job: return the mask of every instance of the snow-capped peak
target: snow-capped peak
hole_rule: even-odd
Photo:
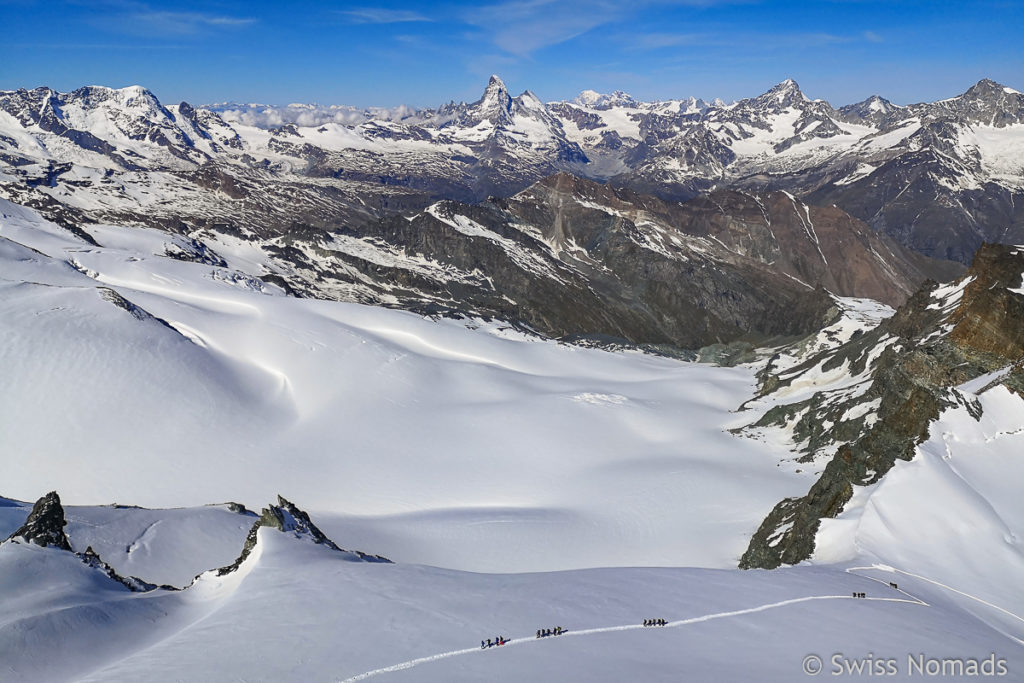
[[[526,90],[517,98],[524,107],[531,108],[544,109],[544,104],[532,91]]]
[[[503,80],[496,75],[492,75],[480,100],[470,106],[481,118],[486,118],[495,121],[499,118],[503,118],[507,116],[511,107],[512,99]]]
[[[790,78],[783,81],[772,87],[765,95],[769,95],[779,104],[788,104],[797,101],[808,101],[796,81]]]
[[[489,79],[489,81],[485,91],[484,97],[486,98],[489,94],[498,95],[504,94],[507,95],[508,93],[507,87],[503,80],[496,74],[492,74]]]
[[[580,92],[578,96],[574,99],[574,103],[583,106],[592,106],[598,102],[600,98],[605,96],[593,90],[588,89]]]
[[[873,112],[885,112],[892,109],[891,103],[877,95],[873,95],[865,101],[869,109]]]
[[[95,106],[105,102],[115,106],[125,108],[160,110],[162,106],[154,94],[146,88],[136,85],[129,86],[118,89],[102,86],[93,85],[80,88],[71,94],[73,100],[79,100],[85,105]]]
[[[735,104],[743,109],[750,108],[764,112],[778,112],[790,108],[797,108],[802,109],[812,101],[803,94],[798,85],[793,79],[786,79],[755,98],[741,100]]]

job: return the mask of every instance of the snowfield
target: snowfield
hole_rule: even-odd
[[[108,227],[88,228],[102,247],[94,247],[7,204],[0,235],[13,251],[0,273],[17,273],[17,281],[0,283],[0,356],[8,372],[0,399],[0,430],[5,436],[5,495],[29,501],[54,488],[73,504],[127,503],[148,506],[191,506],[234,500],[256,509],[280,493],[315,513],[327,532],[396,559],[477,571],[533,571],[617,565],[735,566],[750,533],[776,501],[810,486],[810,473],[795,474],[784,448],[770,449],[724,431],[742,417],[731,412],[752,392],[752,368],[722,369],[633,353],[615,354],[538,340],[494,324],[428,320],[410,313],[343,303],[293,299],[222,268],[163,257],[166,246],[155,231]],[[250,271],[259,266],[213,244],[231,266]],[[134,315],[112,303],[112,291],[141,310]],[[31,454],[32,467],[18,466],[23,454]]]
[[[21,207],[0,204],[0,454],[4,476],[0,539],[21,526],[38,496],[57,489],[64,501],[72,549],[92,548],[119,573],[182,589],[135,593],[65,551],[9,541],[0,544],[0,681],[449,681],[801,680],[818,665],[822,676],[851,678],[880,661],[894,679],[915,679],[914,662],[997,661],[1010,681],[1024,678],[1024,561],[1020,545],[1024,522],[1016,486],[1021,479],[1022,399],[976,382],[959,390],[985,409],[979,422],[962,408],[945,413],[913,462],[901,463],[877,485],[858,491],[845,513],[822,524],[814,562],[773,572],[734,570],[751,534],[778,500],[806,493],[817,471],[795,462],[791,443],[735,437],[727,431],[753,420],[736,409],[753,395],[757,367],[720,368],[629,352],[612,353],[541,340],[497,322],[434,320],[401,311],[290,297],[262,280],[260,255],[239,242],[209,243],[228,265],[209,265],[185,241],[153,230],[87,225],[96,247]],[[261,528],[255,550],[233,574],[210,572],[235,561],[257,512],[280,493],[296,503],[341,547],[388,556],[395,564],[364,563],[292,533]],[[889,309],[857,300],[835,326],[808,342],[800,354],[838,343]],[[481,650],[480,639],[510,638],[508,645]],[[569,633],[537,639],[535,631],[558,626]],[[643,627],[647,618],[665,618],[664,627]]]

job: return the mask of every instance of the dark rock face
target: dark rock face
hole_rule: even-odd
[[[68,551],[72,550],[67,537],[63,529],[67,523],[59,496],[56,492],[50,492],[36,502],[24,525],[11,534],[7,540],[18,539],[44,547],[55,547]]]
[[[1011,290],[1020,289],[1024,273],[1024,249],[986,243],[979,251],[960,284],[964,293],[958,301],[954,290],[928,283],[886,322],[823,356],[815,356],[784,376],[768,374],[762,379],[766,394],[799,378],[803,371],[819,367],[825,370],[849,362],[853,373],[869,372],[871,383],[866,392],[853,398],[818,394],[803,404],[778,407],[764,416],[762,424],[784,424],[799,411],[807,410],[797,428],[800,438],[808,438],[808,456],[830,444],[841,443],[819,478],[805,497],[781,501],[763,522],[740,561],[741,568],[772,568],[805,560],[813,553],[815,535],[823,518],[836,516],[850,499],[854,487],[876,483],[899,460],[912,460],[917,445],[927,437],[929,425],[948,407],[962,404],[972,411],[980,409],[954,387],[976,377],[1005,368],[1010,373],[994,382],[1020,394],[1024,356],[1024,295]],[[853,422],[843,423],[841,417],[853,408],[877,402],[870,425],[865,422],[866,411]]]
[[[562,175],[547,179],[501,204],[521,224],[532,226],[563,262],[586,274],[594,292],[606,291],[594,284],[611,273],[617,286],[649,308],[664,312],[661,319],[677,319],[691,330],[705,329],[709,332],[696,341],[702,345],[749,335],[763,337],[801,333],[811,318],[820,321],[825,311],[807,303],[816,297],[812,290],[819,285],[843,296],[867,296],[898,304],[927,277],[939,275],[943,266],[919,257],[878,236],[840,210],[809,207],[782,192],[762,197],[736,192],[720,192],[680,205]],[[684,338],[679,330],[668,341],[678,344]],[[696,303],[695,310],[686,310],[684,302]]]
[[[447,201],[410,220],[394,219],[363,228],[363,239],[379,240],[406,254],[420,254],[460,273],[481,274],[434,285],[427,280],[388,272],[392,296],[414,295],[416,290],[428,291],[439,304],[457,311],[518,322],[545,335],[562,338],[605,338],[640,344],[665,344],[688,349],[739,339],[763,340],[772,337],[804,335],[817,328],[828,318],[832,300],[816,286],[823,279],[809,276],[805,285],[774,264],[775,258],[750,248],[749,231],[764,232],[766,219],[755,198],[737,193],[722,194],[713,211],[699,204],[680,206],[562,174],[552,177],[507,200],[495,200],[477,207]],[[894,299],[924,277],[915,272],[890,290]],[[793,246],[784,240],[769,247],[778,255]],[[778,211],[793,213],[796,204],[777,202]],[[715,222],[723,213],[726,226]],[[724,234],[732,228],[736,239]],[[375,278],[385,275],[377,268]]]

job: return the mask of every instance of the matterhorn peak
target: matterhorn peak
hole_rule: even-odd
[[[506,84],[497,74],[491,74],[488,84],[485,90],[485,98],[488,93],[502,93],[507,94],[508,90]]]
[[[509,118],[512,105],[512,99],[505,84],[499,76],[492,75],[481,98],[471,106],[471,111],[475,111],[474,119],[488,119],[494,124]]]

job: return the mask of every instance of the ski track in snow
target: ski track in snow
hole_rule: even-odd
[[[860,600],[902,603],[930,607],[928,603],[902,589],[892,587],[888,581],[858,573],[871,570],[898,573],[924,581],[980,603],[1023,622],[1024,618],[992,603],[929,578],[910,572],[886,565],[847,567],[846,572],[865,579],[877,582],[907,597],[905,598],[887,598],[877,597],[855,598],[851,595],[829,595],[809,596],[781,601],[744,609],[710,614],[671,622],[662,627],[646,627],[641,624],[633,624],[568,631],[554,638],[592,635],[602,633],[643,629],[671,628],[765,611],[790,605],[817,600]],[[367,672],[345,679],[340,683],[353,683],[380,675],[409,669],[418,665],[458,656],[487,651],[474,647],[427,656]],[[507,641],[502,647],[538,642],[549,638],[524,637]],[[1019,643],[1024,644],[1020,638],[1008,636]]]
[[[568,631],[559,636],[551,636],[557,638],[583,636],[620,631],[673,628],[725,618],[760,612],[805,602],[820,600],[857,600],[893,602],[929,606],[928,604],[916,597],[897,589],[909,599],[872,597],[866,598],[855,598],[851,595],[823,595],[795,598],[744,609],[715,613],[669,622],[664,626],[647,627],[640,624],[633,624]],[[486,652],[484,648],[475,647],[441,653],[423,657],[367,672],[345,679],[340,683],[353,683],[380,675],[409,669],[418,665],[458,656]],[[507,641],[503,647],[546,641],[551,638],[523,637]],[[880,569],[877,567],[861,567],[848,570],[859,569]],[[886,582],[870,577],[862,577],[885,584]]]

